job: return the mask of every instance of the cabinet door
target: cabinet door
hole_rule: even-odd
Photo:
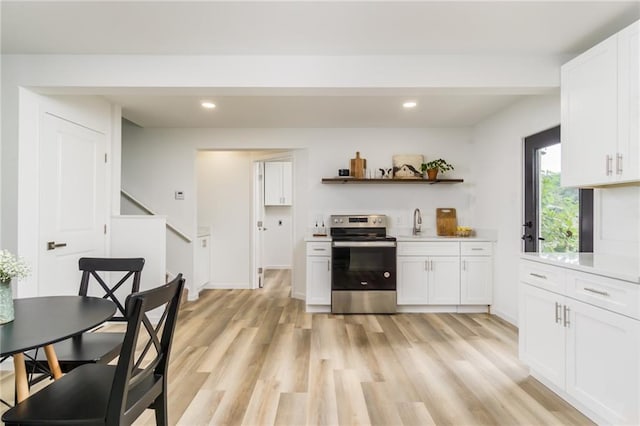
[[[565,330],[562,319],[562,308],[564,301],[564,297],[542,289],[521,283],[519,299],[519,347],[521,360],[533,370],[560,388],[564,388],[565,382]]]
[[[460,304],[483,305],[488,305],[492,303],[492,285],[493,275],[492,258],[484,256],[466,256],[461,259]]]
[[[397,259],[397,305],[423,305],[428,303],[428,258],[417,256],[399,256]]]
[[[309,256],[307,259],[307,285],[306,304],[312,304],[331,305],[331,264],[330,257],[326,256]]]
[[[452,305],[456,305],[460,303],[460,257],[456,256],[443,256],[441,257],[429,257],[428,262],[428,303],[435,305],[441,304]]]
[[[264,172],[264,205],[276,206],[282,204],[282,167],[280,162],[266,162]]]
[[[282,165],[282,205],[292,205],[292,162],[283,162]]]
[[[567,370],[566,392],[612,424],[640,424],[640,321],[577,301],[571,301],[570,308],[569,323],[566,329],[567,337]]]
[[[619,67],[618,92],[618,100],[619,104],[618,113],[618,151],[615,164],[619,182],[640,181],[640,135],[639,131],[640,105],[640,91],[639,87],[640,79],[639,65],[640,61],[639,54],[640,49],[639,40],[639,34],[640,22],[637,22],[618,33],[618,63]]]
[[[618,111],[617,84],[618,61],[617,56],[617,38],[613,36],[564,65],[561,70],[561,86],[562,186],[584,186],[610,183],[615,177],[615,166],[617,143]]]

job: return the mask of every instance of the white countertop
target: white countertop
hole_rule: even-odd
[[[401,235],[396,237],[398,242],[439,242],[443,241],[462,242],[489,242],[494,240],[488,238],[474,237],[448,237],[420,235],[416,236],[407,235],[407,236]],[[332,241],[331,236],[317,237],[309,235],[303,239],[307,242],[328,242]]]
[[[521,253],[521,258],[527,260],[539,262],[604,276],[623,280],[638,284],[640,284],[640,259],[629,257],[602,254],[584,253]]]
[[[467,242],[471,241],[478,242],[488,242],[492,241],[491,239],[479,237],[455,237],[419,235],[415,236],[411,235],[400,235],[396,237],[398,242],[438,242],[442,241],[463,242]]]

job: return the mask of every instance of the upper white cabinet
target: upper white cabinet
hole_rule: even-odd
[[[639,115],[639,73],[638,69],[639,55],[638,32],[640,23],[636,22],[562,66],[561,77],[562,186],[597,186],[640,181],[640,145],[638,129]]]
[[[265,162],[264,187],[265,191],[264,202],[265,206],[288,206],[292,204],[292,162]]]

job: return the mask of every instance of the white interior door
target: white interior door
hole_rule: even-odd
[[[77,261],[81,257],[99,257],[105,255],[107,194],[106,185],[106,135],[55,116],[44,113],[40,139],[39,200],[39,271],[38,296],[77,294],[80,280]]]
[[[258,161],[254,163],[254,195],[253,236],[253,271],[252,275],[253,279],[253,288],[262,288],[264,284],[264,230],[266,229],[264,226],[265,211],[264,202],[264,175],[265,163]]]

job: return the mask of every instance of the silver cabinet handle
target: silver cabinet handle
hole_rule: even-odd
[[[432,271],[434,270],[433,267],[433,262],[431,259],[429,262],[430,266],[430,270]]]
[[[481,251],[485,250],[482,248],[474,247],[470,249],[473,251]]]
[[[612,156],[608,155],[606,155],[606,176],[608,176],[612,175]]]
[[[50,241],[48,242],[47,243],[47,250],[53,250],[57,248],[60,248],[65,247],[68,245],[65,243],[57,243],[54,241]]]
[[[611,296],[610,295],[608,292],[604,291],[602,291],[590,288],[584,288],[584,290],[589,292],[593,293],[607,297]]]
[[[327,271],[330,271],[330,260],[327,260]]]
[[[570,317],[569,319],[570,313],[570,309],[568,306],[564,305],[564,327],[570,327]]]
[[[623,158],[622,154],[618,153],[617,152],[616,159],[616,174],[617,174],[621,175],[623,171],[622,162]]]
[[[326,251],[326,249],[322,248],[313,248],[313,251]]]
[[[558,302],[555,302],[555,323],[560,323],[561,321],[561,314],[560,310],[561,306]]]
[[[430,261],[426,260],[424,262],[425,271],[429,271],[429,267],[428,262]]]
[[[535,273],[530,273],[530,275],[541,279],[545,279],[546,281],[547,277],[544,275],[543,275]]]

